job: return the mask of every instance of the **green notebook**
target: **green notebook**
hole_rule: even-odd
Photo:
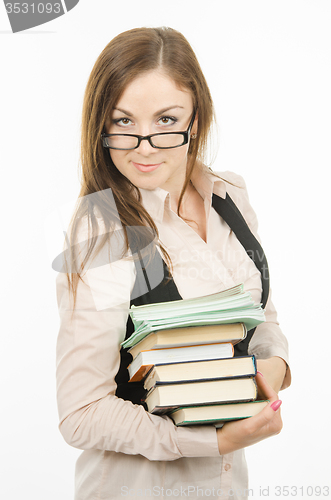
[[[256,305],[251,296],[250,292],[244,292],[244,286],[241,284],[224,291],[196,298],[179,300],[139,306],[131,306],[130,313],[135,329],[134,333],[125,341],[121,345],[125,348],[132,347],[150,333],[159,330],[192,326],[239,323],[244,323],[248,331],[261,323],[265,321],[264,311],[260,304]]]

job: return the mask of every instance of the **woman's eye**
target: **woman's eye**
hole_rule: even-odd
[[[177,119],[173,117],[165,116],[163,117],[161,117],[159,121],[162,125],[168,125],[173,124],[177,122]]]
[[[159,117],[158,123],[165,126],[172,125],[176,123],[178,121],[177,118],[169,116],[164,116],[160,118]],[[120,126],[125,127],[131,126],[133,124],[131,120],[131,119],[125,117],[121,118],[113,119],[113,124],[116,125]]]
[[[119,125],[126,126],[131,124],[131,120],[127,118],[119,118],[121,119],[117,119],[113,120],[113,122],[114,124]]]

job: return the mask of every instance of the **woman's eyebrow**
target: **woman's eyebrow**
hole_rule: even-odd
[[[155,113],[155,116],[162,114],[172,109],[177,109],[177,108],[181,109],[185,109],[183,107],[178,105],[173,105],[175,106],[170,106],[166,108],[162,109],[159,111]]]
[[[173,106],[169,106],[158,111],[153,115],[156,116],[157,116],[166,112],[170,110],[178,108],[180,109],[184,109],[184,107],[183,106],[175,105],[171,105]],[[133,117],[133,114],[123,109],[115,107],[114,110],[116,110],[130,117]]]

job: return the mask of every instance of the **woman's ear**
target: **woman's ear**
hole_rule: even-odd
[[[195,118],[192,126],[191,133],[191,134],[195,134],[196,136],[198,129],[198,112],[196,112]]]

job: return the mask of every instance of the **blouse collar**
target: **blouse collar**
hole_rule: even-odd
[[[201,165],[195,168],[191,177],[191,182],[205,202],[206,198],[211,205],[213,192],[224,199],[226,195],[226,184],[224,180],[216,174],[208,167]],[[139,188],[142,198],[143,205],[147,211],[156,222],[162,222],[163,220],[165,205],[170,209],[170,192],[158,187],[153,190],[148,190]]]

